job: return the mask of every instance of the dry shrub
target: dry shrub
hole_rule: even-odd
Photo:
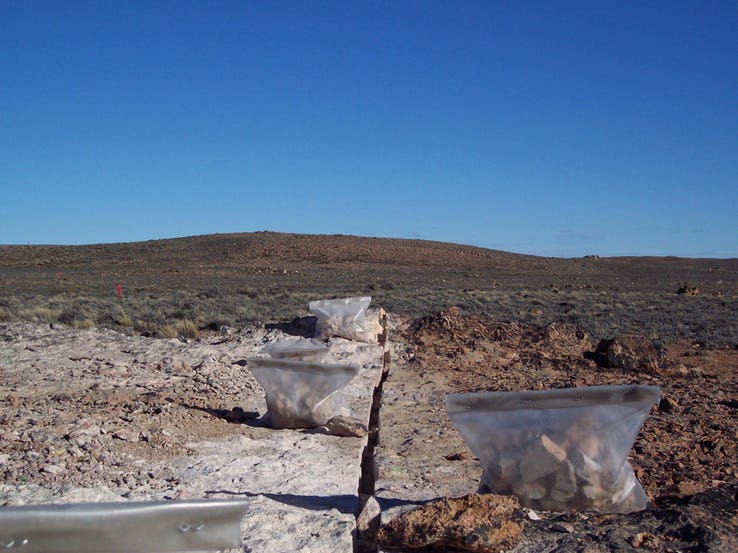
[[[198,333],[198,329],[195,323],[190,320],[182,320],[177,323],[177,327],[178,335],[187,338],[193,338],[197,337]]]
[[[19,318],[27,320],[46,322],[51,322],[58,319],[59,312],[46,307],[37,306],[30,309],[22,310],[19,314]]]
[[[93,313],[85,307],[74,305],[63,310],[58,316],[57,320],[62,323],[75,328],[90,328],[95,325],[94,320],[95,318]]]
[[[157,333],[161,338],[173,339],[178,337],[178,332],[176,326],[172,325],[167,325],[160,328]]]
[[[93,328],[96,326],[94,321],[91,319],[81,319],[83,320],[78,320],[74,321],[72,325],[74,328],[83,329],[88,329]]]
[[[152,320],[148,319],[136,319],[134,326],[134,330],[143,336],[152,337],[161,336],[160,325],[156,322]]]
[[[236,290],[237,294],[241,295],[245,295],[251,299],[255,299],[258,295],[258,291],[254,288],[249,286],[243,286]]]

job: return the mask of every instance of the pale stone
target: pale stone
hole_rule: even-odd
[[[577,485],[576,476],[573,465],[567,460],[559,469],[556,473],[554,484],[552,491],[551,497],[559,501],[563,501],[567,500],[575,495],[577,491]],[[553,497],[555,493],[557,497]]]
[[[381,508],[374,496],[369,496],[361,512],[357,518],[357,530],[363,534],[369,532],[376,531],[381,517]]]
[[[6,342],[0,353],[3,379],[12,380],[21,397],[83,394],[120,387],[123,405],[129,403],[126,393],[139,400],[143,391],[152,390],[152,425],[131,428],[124,417],[77,419],[54,435],[63,451],[75,447],[81,458],[75,458],[75,475],[90,473],[101,485],[89,488],[31,482],[21,485],[0,484],[0,505],[113,501],[137,501],[190,498],[247,498],[251,507],[240,527],[245,551],[275,552],[292,551],[352,551],[354,542],[362,456],[368,436],[344,437],[313,431],[275,430],[250,424],[228,424],[221,438],[172,444],[179,437],[161,429],[169,413],[183,413],[189,408],[166,399],[185,383],[194,391],[217,399],[219,390],[234,388],[244,392],[237,405],[244,412],[266,412],[263,391],[251,374],[239,361],[256,355],[266,344],[289,338],[279,330],[253,327],[229,334],[226,342],[219,336],[182,342],[125,335],[105,329],[81,330],[28,323],[11,323],[22,330],[23,340]],[[386,346],[333,338],[326,362],[358,365],[359,373],[345,388],[346,404],[358,427],[368,427],[374,388],[378,385],[385,360]],[[173,452],[157,460],[127,444],[142,439],[157,441],[153,447]],[[50,477],[68,470],[61,464],[40,454],[33,462]],[[2,465],[31,461],[10,453]],[[114,448],[126,447],[124,456],[115,455]],[[184,366],[192,367],[186,375],[181,373]],[[4,430],[3,434],[12,437],[14,430]],[[184,451],[175,455],[173,444]],[[213,400],[212,409],[223,409]],[[139,446],[152,447],[148,440]]]
[[[521,477],[524,482],[532,482],[557,471],[559,467],[566,459],[567,455],[565,450],[544,434],[530,446],[521,458],[520,467],[520,471]]]
[[[517,482],[513,487],[513,492],[519,497],[528,500],[539,500],[543,498],[547,495],[548,491],[545,485],[539,481],[534,481],[530,482]]]

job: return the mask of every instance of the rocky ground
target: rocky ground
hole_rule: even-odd
[[[249,500],[250,510],[241,527],[245,551],[377,551],[460,547],[474,551],[557,552],[664,551],[737,551],[738,527],[738,260],[658,258],[539,258],[459,245],[412,240],[254,233],[92,246],[0,246],[0,504],[238,497]],[[659,385],[662,394],[636,439],[628,457],[652,505],[642,512],[623,515],[526,511],[494,496],[475,496],[483,469],[447,417],[446,393],[491,390],[530,390],[607,384]],[[364,295],[390,312],[389,370],[375,394],[384,350],[336,342],[335,362],[358,359],[363,371],[351,387],[351,398],[371,427],[367,435],[351,435],[355,428],[276,432],[263,426],[264,393],[243,362],[270,341],[312,332],[306,302],[325,297]],[[507,541],[492,544],[495,527]]]
[[[171,500],[234,499],[246,501],[248,514],[240,524],[244,551],[345,551],[353,549],[355,518],[359,505],[358,489],[374,387],[378,384],[384,363],[384,346],[332,337],[326,363],[353,365],[359,371],[334,400],[342,398],[338,415],[316,429],[274,429],[268,425],[265,394],[247,366],[247,359],[265,355],[259,352],[268,344],[294,338],[295,329],[287,323],[284,329],[257,327],[223,330],[223,334],[188,340],[133,337],[109,330],[82,330],[29,323],[0,324],[0,506]],[[0,544],[27,537],[9,534],[0,509]],[[286,398],[294,389],[287,384],[283,392]],[[380,328],[375,312],[373,330]]]
[[[445,393],[491,390],[528,390],[612,384],[647,384],[660,386],[663,397],[648,417],[628,457],[653,506],[644,512],[625,515],[606,515],[538,512],[527,519],[519,543],[503,550],[526,551],[736,551],[738,528],[738,351],[731,349],[706,351],[682,342],[660,347],[639,336],[620,336],[596,344],[576,325],[556,324],[539,327],[502,322],[481,316],[463,316],[453,309],[406,323],[402,344],[383,387],[380,442],[375,454],[380,473],[376,483],[376,496],[383,509],[383,522],[388,523],[399,513],[439,497],[460,497],[477,491],[481,467],[449,420],[444,407]],[[439,515],[432,511],[425,523]],[[396,539],[386,545],[397,546]]]
[[[550,552],[659,551],[735,551],[738,532],[738,350],[707,350],[680,342],[663,347],[637,336],[619,336],[595,344],[580,327],[563,323],[538,327],[461,314],[452,309],[416,320],[391,315],[390,369],[375,400],[379,440],[371,447],[370,483],[365,466],[363,486],[382,515],[361,522],[351,547],[358,551],[376,550],[377,523],[400,525],[400,514],[424,504],[438,527],[440,519],[433,501],[461,497],[464,516],[444,525],[441,532],[429,533],[427,516],[418,511],[400,532],[380,531],[380,551],[418,548],[418,537],[440,536],[436,548],[482,551]],[[325,508],[325,494],[302,490],[299,477],[288,488],[274,483],[274,474],[242,452],[242,460],[213,460],[182,472],[181,460],[203,454],[201,444],[247,443],[262,440],[261,455],[268,457],[265,447],[279,448],[271,430],[254,423],[264,410],[263,392],[243,366],[243,359],[288,330],[306,332],[298,323],[271,330],[256,326],[190,341],[130,337],[108,330],[80,330],[14,322],[0,327],[0,439],[1,502],[6,505],[57,501],[196,498],[217,491],[215,472],[250,472],[248,493],[263,498],[287,491],[300,510]],[[445,393],[487,390],[536,390],[561,387],[632,383],[660,385],[663,397],[647,419],[628,457],[653,506],[643,512],[622,515],[533,512],[518,509],[508,518],[521,526],[517,536],[504,524],[505,547],[463,540],[479,531],[477,490],[482,468],[446,416]],[[356,498],[334,512],[344,525],[359,510],[360,448],[346,474]],[[296,454],[304,460],[325,454],[304,443]],[[265,537],[249,545],[251,551],[274,551]],[[325,545],[306,539],[302,550],[327,550]],[[315,517],[292,526],[308,534]],[[359,393],[369,403],[372,384]],[[205,483],[191,479],[197,469]],[[359,438],[333,437],[340,443]]]

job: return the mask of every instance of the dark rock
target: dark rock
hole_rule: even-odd
[[[648,371],[656,371],[667,364],[666,350],[662,346],[638,337],[625,335],[617,337],[611,341],[607,347],[606,353],[609,367],[614,368],[620,368],[629,371],[643,370]]]
[[[731,400],[727,400],[719,402],[720,403],[732,409],[738,409],[738,399],[729,399]]]
[[[695,284],[685,283],[677,289],[676,293],[680,295],[696,296],[700,294],[700,290]]]
[[[663,396],[659,402],[658,411],[669,414],[675,413],[678,409],[678,403],[672,398],[667,396]]]
[[[128,442],[139,442],[140,435],[138,431],[126,429],[120,429],[115,431],[112,435],[113,438],[116,439]]]
[[[562,533],[570,533],[574,532],[574,526],[569,523],[563,523],[559,522],[552,525],[551,530]]]

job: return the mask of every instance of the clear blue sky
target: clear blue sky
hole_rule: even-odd
[[[456,242],[537,255],[678,255],[692,257],[738,257],[738,3],[734,1],[416,1],[64,1],[0,0],[0,244],[80,244],[145,240],[222,232],[276,231],[418,238]]]

